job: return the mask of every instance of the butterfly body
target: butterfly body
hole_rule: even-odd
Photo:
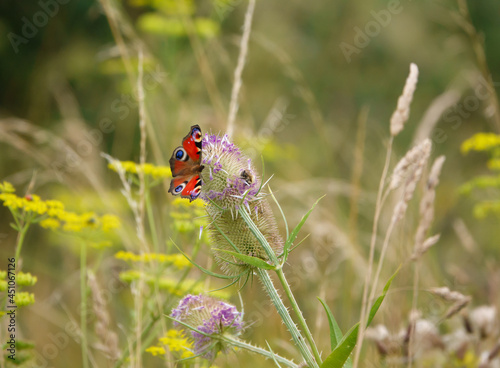
[[[200,176],[200,174],[204,167],[201,163],[202,134],[199,125],[193,125],[187,136],[183,138],[182,145],[175,149],[169,161],[173,178],[170,185],[169,192],[175,195],[180,195],[184,198],[189,198],[191,202],[200,195],[202,182]]]

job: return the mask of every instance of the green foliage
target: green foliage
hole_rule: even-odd
[[[324,361],[320,368],[341,368],[345,367],[352,352],[356,344],[359,327],[359,322],[350,329],[338,343],[329,356]],[[368,315],[367,326],[368,327],[376,314],[385,297],[390,286],[393,280],[399,271],[399,268],[389,279],[385,286],[381,295],[376,300],[372,306]],[[330,335],[335,334],[335,331],[330,331]],[[335,324],[333,324],[333,328],[335,329]]]

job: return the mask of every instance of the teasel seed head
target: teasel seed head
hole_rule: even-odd
[[[227,134],[222,137],[206,134],[202,143],[202,162],[205,167],[201,174],[202,182],[201,198],[205,200],[207,204],[206,209],[211,219],[210,233],[213,244],[215,259],[223,271],[228,275],[241,275],[252,270],[252,266],[228,254],[215,249],[235,252],[269,261],[267,254],[238,211],[242,209],[248,213],[257,227],[267,240],[276,255],[281,255],[283,248],[283,241],[278,232],[275,219],[264,194],[261,190],[261,179],[257,173],[250,159],[242,153],[238,147],[229,141]]]

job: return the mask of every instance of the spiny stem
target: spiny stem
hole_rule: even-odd
[[[276,288],[275,288],[267,271],[262,269],[257,269],[258,275],[264,286],[266,291],[271,299],[284,323],[287,327],[292,336],[293,340],[307,364],[309,368],[319,368],[318,364],[315,360],[311,352],[307,346],[304,339],[295,323],[293,321],[287,309],[283,303]]]
[[[276,270],[276,272],[285,292],[299,321],[299,324],[305,334],[305,336],[309,343],[311,347],[316,360],[320,365],[322,361],[318,350],[312,335],[308,326],[298,305],[287,281],[284,273],[282,269]]]
[[[297,368],[300,366],[293,362],[272,352],[256,346],[254,346],[244,341],[238,339],[232,336],[222,335],[220,338],[221,340],[226,342],[231,345],[247,350],[254,353],[262,355],[270,359],[276,360],[277,362],[282,363],[292,368]]]

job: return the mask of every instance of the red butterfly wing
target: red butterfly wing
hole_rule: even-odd
[[[201,129],[197,124],[191,127],[190,133],[183,139],[183,145],[175,149],[169,161],[173,178],[169,190],[173,195],[180,195],[184,198],[188,198],[192,201],[198,197],[200,193],[202,183],[199,174],[204,168],[201,164],[201,150],[202,140]]]
[[[199,196],[201,189],[201,177],[197,174],[190,177],[186,176],[178,177],[172,179],[169,191],[174,195],[178,195],[180,194],[182,198],[189,198],[191,202]]]
[[[191,159],[199,164],[201,158],[201,154],[202,136],[200,127],[197,124],[191,127],[190,133],[183,139],[183,147]]]

